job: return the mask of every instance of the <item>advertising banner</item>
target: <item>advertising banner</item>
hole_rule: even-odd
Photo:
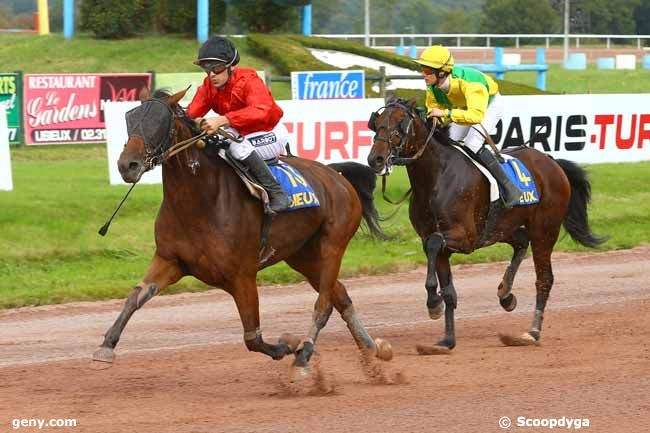
[[[505,96],[505,111],[494,138],[499,147],[526,145],[547,153],[556,158],[561,158],[580,163],[595,163],[628,162],[650,160],[650,108],[647,102],[650,95],[637,94],[599,95],[551,95]]]
[[[92,143],[105,141],[104,113],[104,103],[111,101],[136,101],[141,90],[150,86],[151,74],[43,74],[36,75],[28,74],[24,75],[24,119],[26,144]]]
[[[365,95],[365,72],[362,70],[340,70],[338,71],[317,71],[295,72],[291,72],[292,100],[335,99],[363,99]]]
[[[327,100],[309,101],[277,101],[284,112],[282,122],[286,125],[291,137],[290,142],[292,153],[301,157],[328,163],[353,160],[365,164],[372,142],[373,132],[366,127],[370,113],[385,105],[382,98],[344,101]],[[117,161],[127,139],[125,113],[138,103],[106,103],[106,117],[107,143],[109,162],[109,175],[111,184],[124,184],[117,168]],[[151,183],[160,183],[162,179],[161,169],[158,167],[143,176],[142,182]]]
[[[9,129],[7,123],[7,117],[4,105],[0,105],[0,190],[4,190],[9,191],[13,189],[11,165],[10,159],[9,136]]]
[[[21,135],[22,132],[20,126],[21,122],[20,113],[21,102],[20,97],[22,84],[19,74],[12,73],[8,74],[4,73],[0,73],[0,105],[6,110],[7,119],[6,119],[9,131],[9,142],[12,144],[20,143],[22,138]]]
[[[349,161],[355,161],[365,164],[372,144],[372,139],[374,132],[368,129],[367,125],[370,114],[384,105],[384,100],[380,98],[349,100],[277,101],[284,112],[283,122],[289,131],[292,152],[298,156],[326,163]]]

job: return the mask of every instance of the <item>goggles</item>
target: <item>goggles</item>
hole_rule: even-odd
[[[437,71],[437,70],[428,66],[423,66],[420,68],[423,75],[427,76],[435,74]]]
[[[202,62],[198,65],[208,74],[212,73],[216,75],[220,74],[225,71],[228,67],[229,66],[222,64],[224,63],[216,62]]]

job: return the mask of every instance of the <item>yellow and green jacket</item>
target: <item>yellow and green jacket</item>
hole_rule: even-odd
[[[444,120],[459,124],[470,125],[481,123],[484,118],[487,107],[492,98],[498,91],[498,84],[489,76],[475,69],[455,66],[447,79],[450,81],[449,93],[446,93],[436,86],[429,86],[426,92],[426,106],[428,113],[433,108],[444,109],[448,116]]]

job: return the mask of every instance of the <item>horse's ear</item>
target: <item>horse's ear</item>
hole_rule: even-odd
[[[417,97],[413,97],[408,101],[408,105],[412,108],[416,108],[417,106]]]
[[[191,86],[188,86],[187,88],[172,95],[168,98],[168,102],[170,106],[173,106],[178,104],[184,97]]]
[[[139,94],[138,93],[138,98],[140,101],[144,101],[150,99],[150,91],[148,87],[145,86],[141,88]]]

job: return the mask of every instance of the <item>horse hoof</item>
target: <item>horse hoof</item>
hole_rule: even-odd
[[[517,299],[515,295],[511,293],[509,295],[504,298],[500,299],[500,304],[504,310],[508,312],[512,312],[516,308],[517,304]]]
[[[437,345],[431,346],[418,345],[416,345],[416,349],[419,355],[427,356],[432,355],[447,355],[451,354],[451,350],[449,347]]]
[[[392,345],[387,341],[377,337],[374,341],[376,350],[375,355],[378,359],[385,361],[389,361],[393,359],[393,354]]]
[[[539,340],[534,338],[530,333],[525,333],[520,336],[515,336],[504,334],[499,334],[499,338],[502,343],[506,346],[529,346],[533,345],[537,346],[540,344]]]
[[[289,381],[292,383],[301,382],[306,380],[310,378],[311,374],[311,370],[310,370],[309,366],[302,367],[298,366],[291,366],[289,373]]]
[[[294,335],[289,333],[283,333],[279,338],[278,342],[281,344],[283,343],[287,345],[289,348],[289,352],[287,353],[295,353],[300,343],[300,339]]]
[[[429,317],[433,320],[437,320],[443,315],[444,311],[444,302],[440,302],[435,308],[432,308],[428,309]]]
[[[112,364],[115,356],[113,349],[105,347],[101,347],[95,351],[93,355],[93,361],[101,362],[105,363]]]

